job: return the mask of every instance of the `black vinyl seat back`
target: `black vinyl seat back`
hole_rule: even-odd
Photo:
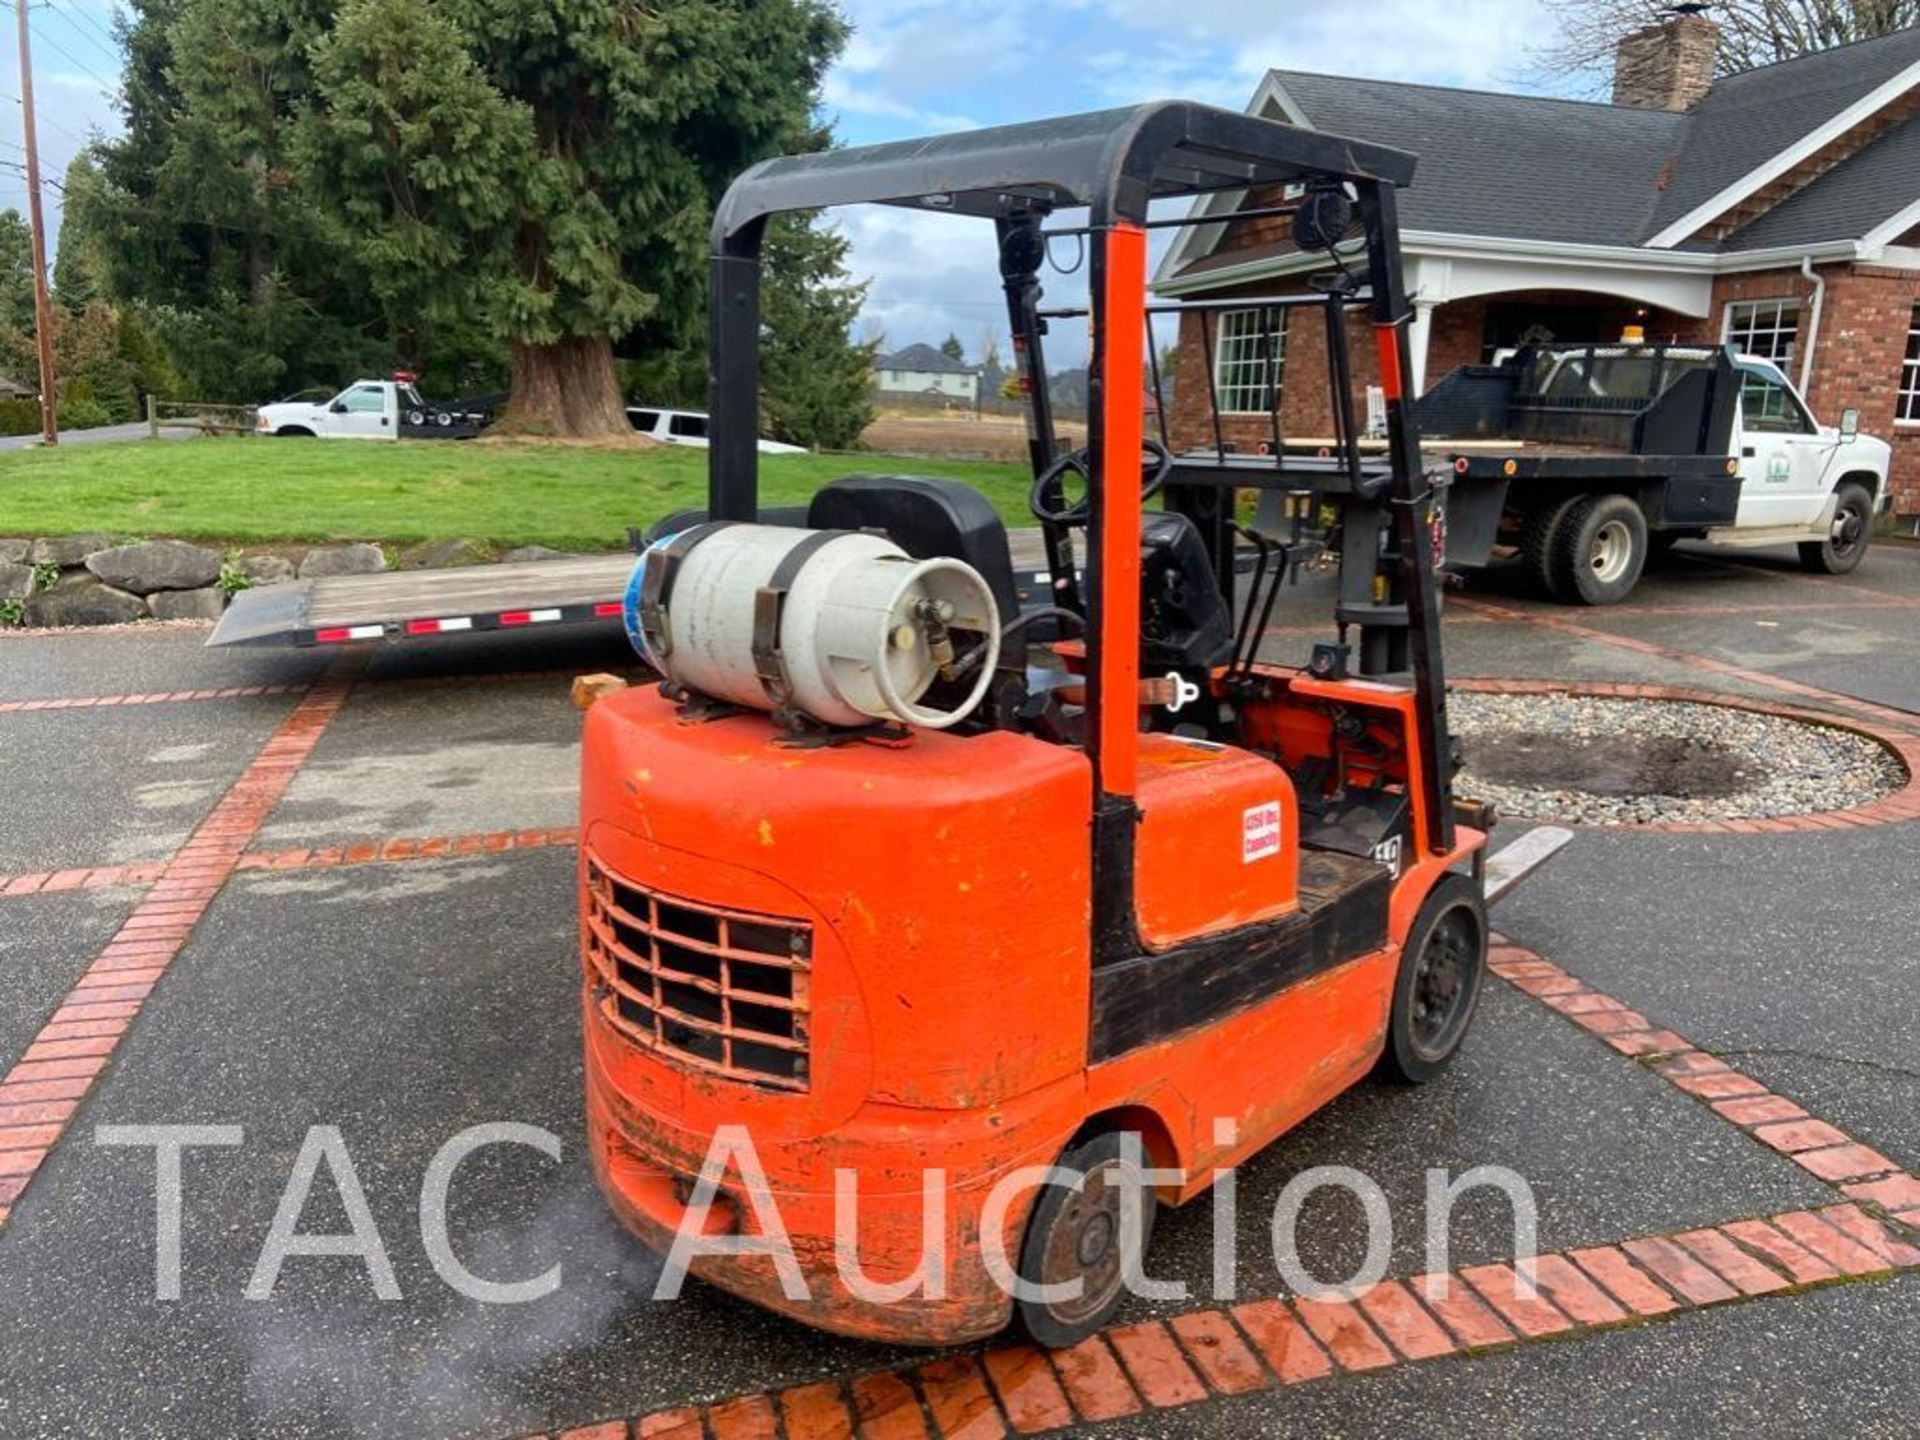
[[[1148,512],[1142,519],[1141,608],[1143,674],[1157,674],[1169,669],[1200,674],[1228,662],[1235,650],[1232,613],[1200,533],[1189,518],[1176,512]]]
[[[1003,624],[1021,614],[1005,525],[989,503],[975,491],[960,482],[941,478],[900,475],[854,475],[835,480],[815,494],[804,523],[811,529],[869,530],[882,532],[916,560],[940,557],[962,560],[979,573],[991,590]]]

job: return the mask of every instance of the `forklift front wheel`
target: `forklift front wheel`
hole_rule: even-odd
[[[1055,1168],[1079,1177],[1077,1185],[1058,1183],[1044,1187],[1037,1198],[1021,1248],[1018,1274],[1030,1286],[1063,1286],[1072,1293],[1055,1300],[1021,1297],[1017,1303],[1018,1323],[1035,1342],[1052,1350],[1070,1347],[1102,1327],[1124,1299],[1126,1277],[1137,1274],[1153,1229],[1157,1199],[1139,1170],[1145,1153],[1139,1135],[1111,1130],[1080,1141],[1059,1158]],[[1129,1191],[1139,1196],[1137,1224],[1130,1223],[1125,1198]]]
[[[1488,941],[1488,925],[1483,898],[1469,877],[1448,874],[1434,887],[1409,933],[1396,980],[1381,1073],[1405,1083],[1423,1083],[1437,1077],[1453,1059],[1471,1023],[1484,978]]]

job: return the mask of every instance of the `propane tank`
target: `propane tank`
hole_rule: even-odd
[[[645,660],[668,679],[690,691],[753,709],[796,712],[826,725],[857,726],[892,720],[934,730],[963,720],[984,697],[999,653],[1000,623],[991,590],[975,569],[953,558],[915,560],[883,536],[738,523],[713,525],[660,538],[641,555],[629,582],[624,609],[629,637]],[[971,680],[963,699],[946,707],[920,703],[943,671],[963,674]]]

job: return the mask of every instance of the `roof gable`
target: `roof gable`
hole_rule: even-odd
[[[1920,73],[1920,26],[1723,78],[1694,111],[1676,112],[1291,71],[1269,72],[1254,106],[1312,128],[1348,134],[1416,153],[1420,169],[1399,203],[1403,228],[1414,232],[1637,249],[1735,252],[1824,241],[1862,240],[1913,205],[1920,190]],[[1161,272],[1162,278],[1229,264],[1220,225],[1187,231]],[[1197,208],[1199,214],[1227,215],[1243,197],[1219,196]],[[1249,225],[1228,243],[1255,244]],[[1257,248],[1273,252],[1262,231]]]

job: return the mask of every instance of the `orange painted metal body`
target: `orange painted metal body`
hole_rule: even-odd
[[[990,1187],[1014,1168],[1050,1163],[1090,1117],[1124,1111],[1160,1161],[1188,1172],[1164,1197],[1179,1203],[1206,1189],[1211,1170],[1259,1149],[1364,1075],[1381,1051],[1400,942],[1432,881],[1481,843],[1466,831],[1454,856],[1418,856],[1394,890],[1389,943],[1217,1021],[1098,1064],[1089,1064],[1090,764],[1083,752],[1006,732],[964,736],[918,732],[908,744],[785,749],[763,715],[688,723],[651,688],[604,698],[587,713],[583,778],[582,902],[596,872],[678,907],[709,907],[811,927],[811,952],[799,1003],[809,1056],[802,1091],[786,1092],[634,1042],[589,948],[584,1022],[589,1146],[598,1179],[621,1219],[655,1250],[667,1251],[689,1187],[721,1125],[746,1126],[811,1294],[790,1300],[766,1256],[706,1256],[693,1262],[693,1275],[817,1326],[874,1339],[941,1345],[991,1334],[1007,1323],[1011,1303],[987,1271],[979,1238]],[[1143,812],[1136,903],[1144,938],[1154,947],[1279,915],[1296,904],[1298,806],[1284,770],[1256,753],[1139,735],[1137,800]],[[853,1296],[835,1268],[834,1171],[858,1175],[858,1268],[877,1284],[911,1275],[922,1253],[923,1173],[946,1171],[943,1294],[872,1305]],[[1288,736],[1281,754],[1309,754],[1326,699],[1372,707],[1389,729],[1412,723],[1405,691],[1269,672],[1282,694],[1248,728]],[[1278,856],[1242,864],[1242,812],[1265,798],[1280,798],[1285,830]],[[1014,1256],[1032,1191],[1024,1189],[1006,1216],[1005,1252]],[[708,1226],[752,1225],[750,1205],[718,1206]]]

